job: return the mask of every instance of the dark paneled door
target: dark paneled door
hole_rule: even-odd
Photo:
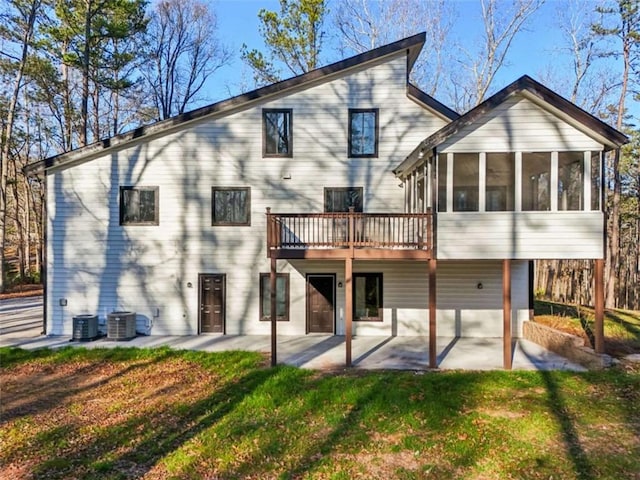
[[[334,328],[335,284],[335,275],[313,275],[311,274],[307,276],[307,329],[309,333],[334,333]]]
[[[199,294],[200,302],[199,325],[200,333],[224,333],[225,319],[225,274],[201,274],[199,277]]]

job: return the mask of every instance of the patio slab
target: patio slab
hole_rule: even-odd
[[[39,336],[21,337],[0,335],[0,346],[13,346],[28,349],[74,346],[89,348],[135,347],[148,348],[167,346],[176,349],[200,350],[209,352],[236,350],[255,351],[269,353],[271,340],[269,335],[140,336],[128,341],[114,341],[104,338],[90,342],[71,342],[69,336]],[[428,370],[428,337],[403,337],[355,336],[352,343],[353,368],[368,369]],[[344,336],[306,335],[302,336],[279,336],[277,345],[278,363],[312,369],[341,369],[345,367],[345,340]],[[437,342],[439,370],[502,370],[502,338],[456,338],[438,337]],[[513,370],[561,370],[584,371],[585,368],[526,340],[518,339],[513,342]]]

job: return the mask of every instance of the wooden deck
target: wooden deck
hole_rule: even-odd
[[[345,259],[428,259],[432,257],[433,245],[433,215],[429,213],[361,213],[352,211],[341,213],[272,213],[267,208],[267,256],[271,258],[284,259]]]

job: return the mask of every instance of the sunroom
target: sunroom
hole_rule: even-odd
[[[509,368],[511,355],[511,263],[541,259],[586,259],[595,261],[596,350],[603,351],[603,271],[606,228],[603,207],[603,159],[606,151],[617,149],[627,141],[625,136],[530,78],[525,76],[426,139],[393,171],[406,188],[405,211],[412,212],[434,208],[434,257],[438,262],[450,260],[500,260],[503,266],[503,330],[505,367]],[[438,325],[443,320],[439,312]]]

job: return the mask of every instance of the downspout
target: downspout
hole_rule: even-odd
[[[40,277],[43,287],[43,318],[42,335],[47,335],[48,291],[48,257],[47,253],[48,249],[48,185],[47,174],[44,172],[43,183],[44,192],[43,201],[41,207],[42,211],[41,218],[42,225],[41,228],[43,238],[41,246],[42,250],[41,268]]]

